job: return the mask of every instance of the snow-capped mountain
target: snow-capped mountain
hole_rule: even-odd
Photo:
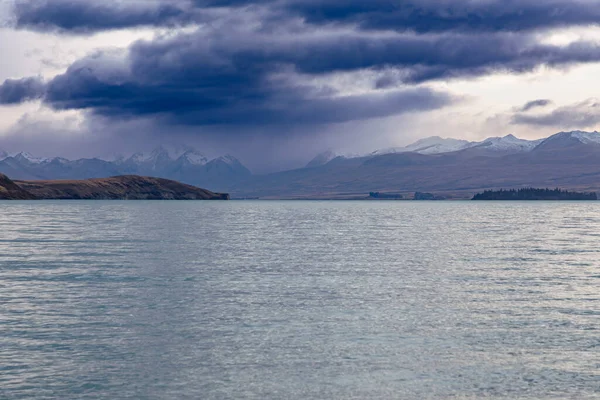
[[[418,192],[458,194],[469,198],[475,193],[492,188],[505,189],[526,187],[557,188],[600,192],[600,133],[575,131],[555,134],[541,141],[522,140],[512,135],[490,138],[470,144],[467,148],[442,155],[410,153],[404,148],[395,154],[365,155],[356,158],[338,157],[321,167],[306,168],[269,174],[265,176],[256,176],[232,190],[237,197],[328,198],[366,198],[369,192],[394,193],[403,192],[410,193]],[[430,145],[439,143],[440,139],[432,137],[431,141],[422,141],[412,148],[423,151],[421,144]]]
[[[48,161],[48,159],[44,158],[35,157],[29,153],[27,152],[20,152],[12,156],[14,158],[19,161],[24,162],[32,163],[33,164],[37,164]]]
[[[5,152],[0,152],[0,172],[5,174],[15,179],[75,179],[98,178],[130,174],[159,177],[171,179],[216,190],[225,188],[229,183],[249,177],[251,173],[238,159],[230,155],[223,156],[210,160],[200,152],[190,147],[174,147],[159,146],[151,151],[135,153],[127,157],[117,156],[110,160],[104,160],[96,158],[72,160],[58,157],[52,158],[38,158],[28,153],[23,152],[12,155]]]
[[[408,152],[416,152],[422,154],[437,154],[458,151],[470,147],[473,143],[466,140],[455,139],[451,138],[444,138],[437,136],[433,136],[427,138],[421,139],[405,147],[399,147],[377,150],[371,153],[371,155],[378,155]]]
[[[600,144],[600,133],[596,131],[592,132],[578,131],[572,131],[568,132],[561,132],[546,139],[544,141],[554,140],[558,138],[569,138],[580,142],[584,144]]]
[[[533,150],[542,140],[536,140],[532,141],[518,138],[511,134],[503,137],[491,137],[479,142],[472,142],[464,140],[434,136],[418,140],[408,146],[384,149],[375,151],[370,155],[379,155],[395,153],[412,152],[423,154],[440,154],[447,153],[474,148],[484,148],[489,151],[508,152],[525,152]]]
[[[204,165],[208,163],[208,160],[206,156],[205,156],[201,153],[197,151],[192,149],[185,152],[181,155],[178,159],[186,162],[192,165]]]
[[[311,168],[321,166],[326,164],[337,157],[339,155],[331,150],[328,150],[324,152],[319,154],[312,159],[306,166],[306,168]]]
[[[485,156],[499,156],[530,152],[542,144],[551,140],[555,141],[557,136],[567,136],[572,140],[586,144],[600,144],[600,132],[589,132],[575,131],[573,132],[563,132],[545,139],[531,140],[521,139],[511,134],[501,137],[492,137],[479,141],[472,141],[434,136],[421,139],[407,146],[380,149],[367,154],[342,156],[331,150],[319,154],[306,165],[307,168],[317,167],[328,163],[337,158],[342,157],[348,159],[352,158],[371,157],[392,154],[412,152],[427,155],[441,154],[464,151],[470,155]]]
[[[188,146],[171,147],[159,146],[149,152],[141,152],[135,153],[128,157],[120,157],[117,162],[125,165],[142,166],[147,169],[154,170],[160,169],[166,165],[177,161],[191,165],[204,165],[209,161],[202,153]]]
[[[468,148],[484,148],[491,151],[510,152],[527,152],[532,150],[541,143],[543,139],[537,140],[527,140],[518,138],[511,134],[503,137],[494,137],[486,139],[481,142],[473,142]]]
[[[412,144],[405,147],[406,151],[415,152],[422,154],[437,154],[462,150],[469,147],[472,143],[470,141],[448,138],[442,138],[438,136],[422,139]]]
[[[571,131],[571,136],[579,140],[583,143],[586,144],[591,143],[600,144],[600,133],[596,131],[592,132],[574,131],[572,133]]]
[[[570,132],[560,132],[545,139],[536,147],[535,151],[546,151],[550,150],[557,151],[562,151],[569,149],[576,148],[582,150],[585,148],[590,149],[596,149],[600,147],[600,132],[569,131]]]

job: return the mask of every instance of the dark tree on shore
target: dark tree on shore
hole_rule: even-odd
[[[474,196],[472,200],[597,200],[597,194],[594,192],[571,192],[557,188],[555,189],[521,188],[523,189],[514,189],[506,190],[502,189],[498,190],[487,190]]]

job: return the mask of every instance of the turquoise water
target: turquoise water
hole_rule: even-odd
[[[148,202],[59,201],[55,202],[0,202],[0,398],[277,399],[413,399],[436,398],[547,399],[600,398],[600,203],[348,202]]]

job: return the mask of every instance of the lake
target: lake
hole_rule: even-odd
[[[421,399],[433,398],[550,399],[600,398],[600,202],[520,202],[232,201],[228,202],[74,201],[4,202],[0,202],[0,399],[80,398],[207,399]]]

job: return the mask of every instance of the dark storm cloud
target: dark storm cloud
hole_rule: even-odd
[[[421,1],[295,0],[260,1],[214,0],[147,1],[19,0],[15,7],[16,24],[24,28],[85,32],[139,25],[167,25],[190,20],[198,16],[191,11],[214,7],[247,7],[242,10],[222,10],[212,14],[218,23],[204,25],[192,33],[179,33],[169,37],[137,42],[121,55],[97,54],[77,61],[41,89],[41,83],[30,80],[5,82],[7,97],[13,103],[39,97],[54,109],[81,109],[113,118],[152,117],[189,125],[296,123],[324,123],[373,118],[441,107],[453,101],[450,95],[422,88],[422,84],[434,80],[475,77],[499,72],[524,73],[541,66],[562,67],[574,64],[600,61],[600,47],[594,43],[578,42],[565,46],[539,44],[539,35],[527,29],[587,23],[598,14],[588,2],[556,0],[540,1],[466,1],[426,0]],[[374,78],[369,91],[335,87],[335,74],[367,72]],[[300,22],[294,15],[303,15],[309,23]],[[316,27],[312,23],[334,23]],[[427,33],[401,32],[407,30]]]
[[[539,45],[532,37],[502,33],[482,34],[476,36],[459,34],[433,35],[360,33],[347,30],[288,32],[283,28],[275,34],[251,28],[226,26],[152,41],[136,42],[126,54],[118,56],[101,54],[79,60],[47,84],[44,101],[56,109],[88,109],[98,114],[122,117],[155,115],[192,124],[224,124],[298,122],[335,122],[397,114],[410,110],[432,109],[449,103],[450,96],[432,91],[409,92],[407,88],[431,80],[478,76],[498,72],[520,73],[530,71],[541,65],[562,66],[583,62],[600,61],[600,47],[591,43],[575,43],[568,46]],[[311,79],[338,73],[352,73],[366,70],[382,77],[372,85],[378,89],[401,88],[397,98],[385,91],[349,96],[327,85],[311,83]],[[408,92],[414,104],[404,101]],[[390,101],[392,107],[386,107],[382,99]],[[392,69],[393,80],[386,79]]]
[[[128,66],[116,65],[99,55],[82,60],[70,67],[65,74],[58,76],[47,84],[45,102],[57,109],[91,109],[97,114],[119,118],[154,115],[174,123],[196,125],[298,123],[328,123],[371,118],[439,108],[450,103],[453,99],[449,95],[424,88],[407,88],[395,91],[345,95],[331,88],[317,88],[288,80],[269,76],[278,72],[277,60],[250,61],[243,57],[237,58],[231,55],[217,60],[217,55],[190,42],[188,48],[181,42],[176,41],[167,46],[141,42],[133,47],[129,56],[131,62]]]
[[[481,1],[447,0],[286,0],[288,10],[301,14],[308,22],[321,24],[338,23],[353,23],[364,29],[412,30],[420,33],[453,31],[472,32],[522,31],[580,25],[596,25],[600,20],[600,8],[596,1],[576,0],[494,0]]]
[[[596,99],[589,99],[583,102],[556,108],[550,112],[540,115],[531,115],[523,113],[518,113],[512,116],[512,124],[548,127],[559,127],[569,129],[581,129],[596,125],[600,122],[600,102]]]
[[[491,0],[483,1],[461,0],[235,0],[131,0],[120,2],[113,0],[18,0],[15,7],[15,18],[17,27],[39,30],[51,30],[87,32],[144,25],[154,25],[158,26],[189,22],[198,16],[197,12],[209,8],[221,7],[246,8],[250,6],[266,7],[277,20],[284,20],[292,16],[298,16],[312,24],[351,24],[367,30],[378,30],[413,31],[421,33],[442,32],[478,32],[523,31],[581,25],[596,25],[600,19],[600,9],[596,1],[576,0]]]
[[[105,0],[100,1],[88,0],[17,0],[14,7],[14,23],[17,28],[30,29],[38,31],[57,31],[62,32],[85,33],[141,26],[168,26],[187,21],[190,17],[189,11],[182,8],[178,2],[155,2],[151,0],[129,0],[125,1]]]
[[[3,105],[18,104],[27,101],[41,98],[44,94],[45,89],[44,84],[39,78],[25,78],[16,80],[10,79],[6,80],[0,87],[0,105],[5,104]]]
[[[553,103],[551,102],[553,101],[546,99],[537,99],[539,100],[535,100],[528,102],[519,109],[520,112],[526,112],[531,110],[532,109],[545,107]]]

